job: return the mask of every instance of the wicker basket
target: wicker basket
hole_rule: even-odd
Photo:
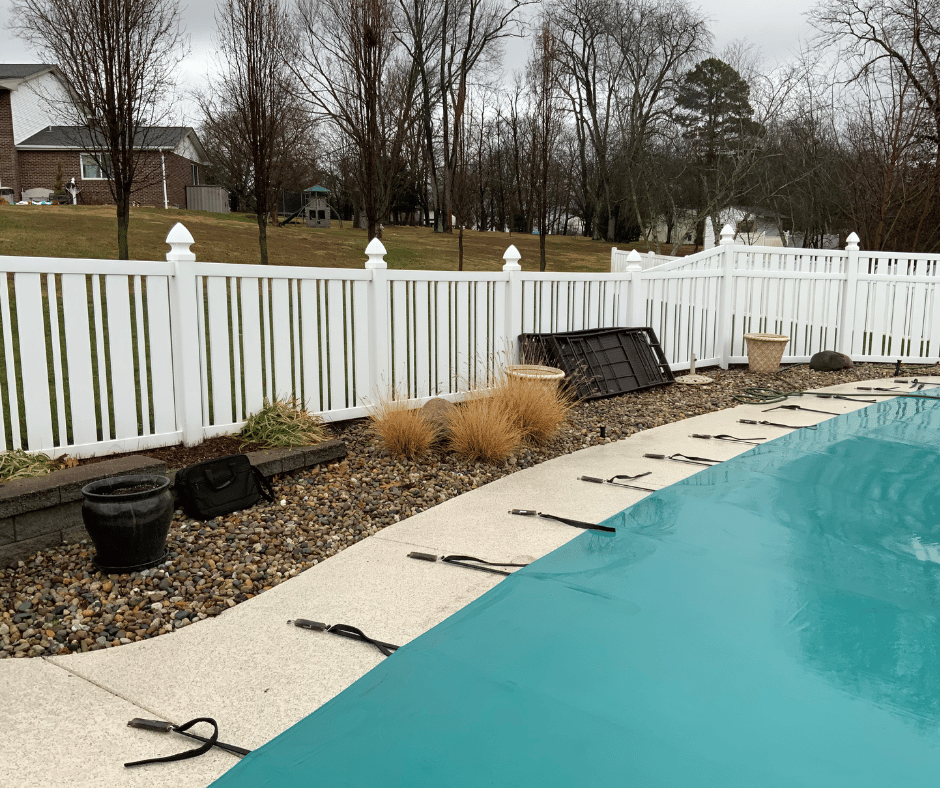
[[[566,376],[564,371],[553,367],[522,364],[524,365],[514,365],[506,367],[506,372],[509,377],[532,380],[548,383],[555,385]]]
[[[749,371],[765,373],[774,372],[778,370],[786,345],[789,341],[789,336],[761,333],[748,333],[743,336],[746,342]]]

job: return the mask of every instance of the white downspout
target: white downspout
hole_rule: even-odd
[[[166,177],[165,160],[165,155],[161,150],[161,161],[162,175],[163,185],[164,205],[164,209],[167,210],[168,208],[167,183]]]

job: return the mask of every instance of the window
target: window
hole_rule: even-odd
[[[198,165],[195,163],[191,163],[191,175],[192,185],[197,186],[199,185],[199,174]]]
[[[102,167],[99,163],[98,158],[96,154],[84,153],[80,155],[82,179],[87,180],[100,180],[107,179],[110,175],[108,166]]]

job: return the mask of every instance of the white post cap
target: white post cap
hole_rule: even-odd
[[[858,244],[860,240],[859,236],[853,231],[846,239],[846,251],[859,251],[859,247]]]
[[[166,238],[166,242],[171,248],[166,257],[169,262],[194,262],[196,258],[194,253],[191,252],[190,247],[194,242],[194,238],[185,226],[181,223],[177,222],[171,229]]]
[[[521,259],[521,255],[515,245],[510,245],[504,254],[503,258],[505,261],[503,268],[504,271],[517,271],[521,270],[521,266],[519,262]]]
[[[365,252],[368,258],[365,264],[365,269],[384,269],[388,267],[384,257],[387,252],[386,248],[378,238],[373,238],[366,247]]]
[[[720,233],[720,244],[730,244],[734,242],[735,231],[729,224],[725,224]]]
[[[635,271],[642,271],[642,257],[638,251],[635,249],[630,251],[627,257],[627,264],[625,270],[626,272]]]

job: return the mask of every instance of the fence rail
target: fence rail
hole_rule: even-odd
[[[178,224],[166,239],[172,248],[165,261],[115,261],[1,257],[6,276],[0,289],[0,447],[78,456],[145,449],[236,432],[265,399],[295,396],[329,421],[365,416],[377,398],[393,396],[420,403],[433,396],[456,398],[469,388],[489,385],[500,366],[518,360],[518,335],[644,324],[653,328],[673,369],[686,369],[693,353],[702,365],[746,362],[745,332],[770,332],[790,337],[784,361],[806,361],[818,350],[837,349],[860,361],[935,360],[940,356],[940,256],[859,252],[854,236],[845,251],[766,248],[733,244],[729,227],[717,248],[643,269],[640,255],[632,253],[607,274],[522,272],[515,246],[507,250],[503,271],[482,273],[390,271],[384,264],[385,247],[373,240],[363,270],[200,263],[188,249],[194,239]]]

